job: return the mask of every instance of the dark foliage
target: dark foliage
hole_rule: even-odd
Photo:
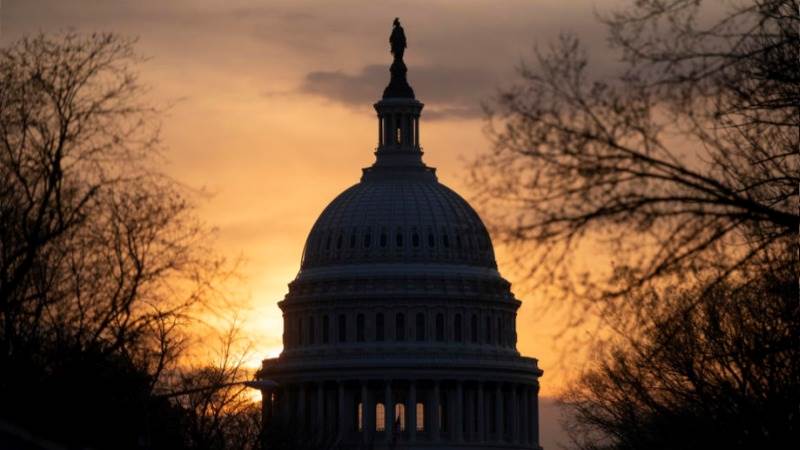
[[[800,427],[800,304],[798,298],[797,261],[791,264],[765,266],[755,282],[735,287],[725,284],[717,285],[710,289],[671,290],[663,294],[683,307],[679,313],[652,318],[643,339],[613,345],[604,355],[607,359],[596,365],[564,399],[575,418],[570,431],[577,447],[584,449],[709,449],[792,448]]]
[[[203,435],[189,431],[202,412],[155,393],[181,387],[175,381],[184,370],[179,362],[198,316],[211,308],[226,306],[217,289],[226,274],[222,262],[208,246],[208,231],[197,220],[185,190],[153,168],[158,161],[158,111],[144,103],[146,89],[138,83],[132,66],[140,60],[133,51],[133,41],[111,34],[26,37],[0,51],[0,311],[0,419],[39,438],[77,448],[131,449],[135,448],[196,449],[249,448],[242,443],[256,434],[252,424],[240,419],[244,413],[220,407],[214,413],[227,419],[209,425]],[[228,428],[216,434],[209,430],[213,426]],[[227,369],[224,376],[242,375]]]
[[[569,424],[576,447],[592,449],[786,448],[797,433],[800,414],[798,251],[800,164],[798,122],[800,115],[800,4],[793,0],[768,0],[728,3],[691,0],[642,0],[605,17],[612,45],[621,55],[621,71],[609,77],[592,76],[587,57],[576,38],[566,35],[549,52],[538,52],[538,66],[520,68],[521,81],[489,104],[493,150],[474,162],[473,181],[501,239],[512,248],[535,286],[558,286],[561,295],[552,297],[549,304],[569,304],[572,319],[565,326],[594,357],[586,373],[564,399],[575,415]],[[593,256],[592,248],[604,248],[608,264],[578,265]],[[598,326],[587,333],[586,323]]]
[[[645,0],[607,17],[611,44],[620,50],[624,68],[619,75],[595,78],[577,38],[566,36],[548,52],[538,52],[538,67],[521,67],[521,82],[490,103],[493,150],[474,162],[473,179],[481,204],[493,220],[494,232],[517,253],[534,286],[557,286],[576,309],[575,322],[598,316],[616,329],[632,331],[649,306],[631,300],[647,300],[636,292],[693,279],[721,280],[743,268],[751,260],[794,242],[800,221],[797,202],[800,179],[797,122],[800,111],[800,72],[798,61],[800,15],[797,1],[769,0],[733,5],[690,0]],[[606,269],[596,266],[577,274],[577,266],[595,244],[606,249],[612,260]]]

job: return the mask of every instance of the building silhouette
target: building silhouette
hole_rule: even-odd
[[[405,34],[396,20],[391,40],[393,57],[390,83],[375,106],[378,118],[378,143],[374,165],[364,169],[360,182],[341,193],[323,211],[307,237],[300,270],[280,305],[284,318],[283,351],[278,358],[265,359],[258,377],[276,381],[280,387],[264,393],[263,413],[266,428],[277,425],[323,448],[426,449],[538,449],[538,379],[542,374],[535,359],[521,356],[516,349],[516,313],[521,303],[510,290],[510,284],[498,273],[490,237],[476,212],[456,193],[437,181],[434,169],[423,164],[420,142],[420,114],[423,108],[406,79],[404,59]]]

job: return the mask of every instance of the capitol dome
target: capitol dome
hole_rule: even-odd
[[[369,177],[344,191],[327,206],[314,225],[306,243],[301,268],[306,269],[317,267],[344,264],[405,262],[446,263],[496,268],[489,235],[481,220],[469,204],[456,193],[437,181],[432,171],[424,171],[425,176],[392,176],[391,172]]]
[[[263,415],[266,440],[273,433],[295,432],[311,448],[350,449],[538,449],[538,380],[542,373],[535,358],[521,356],[517,350],[516,313],[521,304],[497,269],[490,237],[478,214],[460,195],[438,182],[434,169],[425,165],[420,140],[420,117],[423,107],[408,84],[403,56],[406,38],[397,20],[391,38],[393,58],[390,81],[381,100],[374,105],[378,118],[378,142],[373,165],[364,169],[360,182],[343,191],[323,211],[308,234],[299,271],[279,305],[284,315],[283,350],[278,357],[264,360],[258,377],[278,384],[264,390]]]

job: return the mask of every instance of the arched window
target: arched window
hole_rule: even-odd
[[[329,317],[330,316],[327,315],[323,316],[322,336],[322,340],[325,344],[329,343],[329,338],[330,340],[329,334],[330,330]]]
[[[356,422],[358,431],[363,431],[364,424],[363,407],[363,403],[359,402],[357,405],[356,418]]]
[[[396,316],[395,336],[397,341],[405,341],[405,317],[403,313],[398,313]]]
[[[384,317],[383,313],[378,313],[376,316],[376,341],[384,341],[385,337],[384,324]]]
[[[416,233],[415,232],[412,236],[412,243],[413,247],[419,247],[420,243],[419,235]]]
[[[309,339],[308,340],[309,345],[314,345],[316,336],[315,335],[315,321],[314,317],[310,317],[309,319],[308,332]]]
[[[358,314],[357,317],[357,341],[360,342],[364,342],[365,338],[365,319],[363,314]]]
[[[448,432],[450,427],[449,424],[449,417],[448,398],[447,394],[443,392],[439,404],[439,408],[438,412],[439,416],[439,429],[444,432]]]
[[[416,335],[416,341],[425,341],[425,317],[424,313],[417,313],[416,318],[416,325],[415,329]]]
[[[375,411],[376,423],[376,431],[385,431],[386,425],[385,408],[383,403],[377,403]]]
[[[398,247],[402,247],[403,245],[403,234],[399,232],[398,232],[396,236],[396,246]]]
[[[423,403],[419,402],[416,405],[416,427],[417,431],[425,431],[425,408]]]
[[[461,314],[456,314],[454,320],[454,340],[457,342],[461,342],[463,338],[462,333],[462,318]]]
[[[488,417],[495,417],[496,413],[495,407],[496,403],[495,398],[496,394],[493,392],[487,392],[486,395],[488,395],[490,399],[487,403],[486,406]],[[488,423],[489,430],[488,431],[492,433],[496,433],[496,425],[495,420],[489,420]]]
[[[383,322],[383,313],[379,313],[375,315],[375,341],[383,342],[385,335],[384,327]]]
[[[486,343],[491,345],[492,341],[492,322],[491,317],[486,317]]]
[[[340,314],[338,320],[338,330],[339,342],[345,343],[347,339],[346,317],[344,314]]]
[[[473,314],[471,318],[471,339],[472,343],[477,343],[478,341],[478,316]]]
[[[369,248],[371,241],[371,237],[369,232],[367,232],[364,237],[364,248]]]
[[[429,247],[434,247],[435,245],[435,239],[433,234],[431,232],[428,236],[428,243]]]
[[[401,432],[406,430],[405,404],[401,403],[395,403],[395,418],[396,430],[398,427]]]
[[[387,243],[387,235],[384,233],[383,232],[380,236],[380,246],[382,247],[386,247]]]
[[[298,317],[297,333],[298,341],[298,345],[302,346],[304,344],[303,333],[304,328],[303,325],[303,319],[301,316],[299,319]]]
[[[436,317],[436,340],[442,342],[440,341],[444,341],[445,329],[444,331],[445,326],[443,314],[439,313]]]
[[[350,248],[355,248],[356,242],[356,235],[357,234],[353,233],[350,238]]]
[[[339,249],[342,247],[343,239],[343,237],[340,233],[337,239],[337,241],[336,248]]]
[[[499,345],[503,346],[506,345],[507,341],[508,341],[507,337],[504,332],[502,318],[498,316],[497,321],[498,337],[498,341]]]

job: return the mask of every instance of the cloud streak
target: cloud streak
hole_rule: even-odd
[[[409,68],[408,78],[419,100],[428,104],[425,113],[427,119],[432,120],[459,119],[482,117],[481,101],[485,100],[494,90],[498,82],[497,77],[492,73],[479,67],[458,67],[438,65],[427,65]],[[318,96],[357,109],[370,105],[378,100],[389,79],[388,65],[371,64],[354,73],[320,70],[307,73],[298,90],[302,93]]]

